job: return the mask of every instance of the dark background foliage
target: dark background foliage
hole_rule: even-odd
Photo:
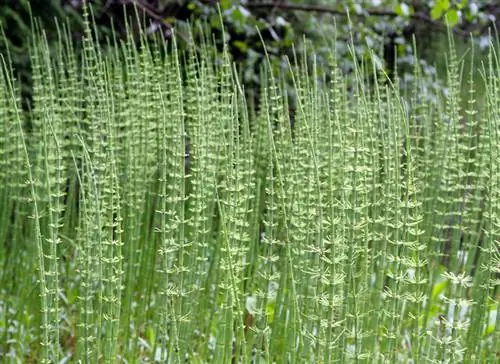
[[[173,28],[179,37],[179,45],[181,50],[187,46],[189,23],[199,20],[214,34],[220,48],[223,30],[230,53],[238,65],[247,90],[251,95],[259,89],[259,71],[265,58],[261,35],[265,43],[274,69],[286,68],[285,56],[293,59],[293,45],[299,53],[307,43],[315,49],[318,71],[323,72],[327,66],[328,53],[331,48],[333,38],[337,38],[336,51],[340,56],[341,66],[346,73],[353,68],[353,58],[348,48],[349,40],[353,40],[357,60],[377,57],[390,76],[395,66],[403,73],[411,69],[412,37],[416,37],[425,74],[432,76],[434,72],[433,64],[438,63],[443,52],[435,52],[436,46],[442,48],[448,24],[459,41],[467,41],[470,34],[474,35],[477,46],[486,45],[489,27],[498,24],[500,17],[500,8],[494,1],[460,0],[423,0],[403,1],[363,0],[340,1],[312,0],[307,1],[279,0],[265,1],[249,0],[95,0],[88,1],[97,25],[97,34],[102,43],[109,36],[124,37],[126,32],[126,22],[130,24],[137,40],[140,29],[145,29],[148,35],[161,35],[167,42],[171,40]],[[24,109],[31,109],[31,79],[30,74],[29,53],[32,31],[32,13],[38,25],[44,29],[49,42],[56,42],[61,25],[68,24],[76,46],[80,44],[83,26],[82,9],[84,0],[4,0],[0,6],[0,23],[6,37],[0,37],[0,52],[5,55],[8,48],[17,78],[21,81]],[[220,7],[225,27],[221,29],[218,5]],[[197,26],[193,28],[194,37],[201,36]]]

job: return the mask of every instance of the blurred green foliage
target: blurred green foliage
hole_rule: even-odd
[[[446,33],[447,24],[459,38],[466,39],[473,33],[479,46],[488,44],[488,27],[499,23],[500,9],[494,1],[462,0],[420,0],[406,1],[384,0],[352,0],[337,2],[322,0],[157,0],[96,0],[88,1],[97,25],[98,35],[103,42],[111,34],[121,37],[125,36],[128,23],[138,39],[139,29],[146,29],[147,34],[156,35],[160,33],[167,42],[171,38],[173,28],[179,37],[181,50],[186,48],[190,37],[188,24],[198,20],[205,25],[205,30],[214,33],[220,50],[222,46],[222,31],[233,59],[237,62],[247,89],[250,93],[259,89],[259,70],[265,58],[263,40],[273,68],[277,70],[288,67],[285,56],[293,61],[293,46],[298,53],[305,47],[314,48],[315,57],[318,73],[327,74],[328,55],[334,41],[340,67],[348,73],[353,67],[353,59],[360,60],[375,57],[390,76],[396,66],[402,76],[400,80],[405,83],[405,72],[412,69],[413,35],[415,35],[424,72],[432,83],[433,65],[437,60],[432,45],[437,35]],[[31,13],[33,14],[51,42],[55,42],[61,24],[68,24],[76,45],[81,39],[83,0],[6,0],[0,7],[0,23],[7,37],[0,37],[0,50],[3,55],[9,49],[17,76],[24,86],[25,106],[29,108],[29,100],[31,80],[28,52],[32,29]],[[197,27],[192,27],[194,38],[203,36]],[[218,5],[224,21],[224,31],[221,26]],[[353,48],[349,47],[351,38]]]

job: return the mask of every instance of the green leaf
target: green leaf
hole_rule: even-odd
[[[268,323],[272,323],[274,321],[275,311],[275,302],[271,302],[266,305],[266,315]]]
[[[449,9],[450,8],[450,4],[449,0],[438,0],[434,6],[431,11],[431,16],[433,20],[437,20],[441,18]]]
[[[242,53],[246,53],[247,52],[249,48],[246,42],[238,40],[237,40],[233,42],[233,45],[239,49]]]
[[[495,330],[495,323],[488,325],[485,329],[484,336],[487,336],[492,334]]]
[[[395,11],[397,15],[407,17],[410,15],[410,9],[407,4],[403,3],[399,3],[396,7]]]
[[[433,301],[435,301],[438,297],[445,289],[448,285],[449,281],[448,280],[444,280],[434,285],[432,292],[431,299]]]
[[[285,34],[283,42],[284,46],[287,47],[292,45],[295,39],[295,33],[292,27],[291,26],[287,26],[289,27],[286,27]]]
[[[444,10],[438,3],[432,8],[431,13],[431,17],[433,20],[437,20],[440,19],[444,12]]]
[[[455,6],[458,8],[456,9],[460,10],[466,7],[467,5],[467,0],[463,0]]]
[[[146,333],[147,331],[147,335],[148,343],[152,344],[155,343],[156,339],[154,338],[156,337],[155,332],[152,327],[148,327]]]
[[[221,0],[220,2],[221,10],[223,11],[228,10],[231,6],[231,0]]]
[[[448,0],[438,0],[438,2],[444,11],[447,11],[450,7],[450,1]]]
[[[457,10],[456,9],[452,9],[448,11],[445,16],[445,21],[448,26],[453,27],[458,23],[459,19],[459,15]]]

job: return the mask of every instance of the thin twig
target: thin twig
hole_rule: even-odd
[[[172,28],[172,25],[165,21],[164,17],[163,17],[155,11],[155,9],[148,4],[141,0],[123,0],[121,4],[134,4],[137,6],[152,18],[160,23],[170,29]]]
[[[246,5],[246,7],[256,9],[260,8],[265,9],[277,9],[293,11],[312,12],[316,12],[325,13],[337,16],[347,17],[347,12],[337,9],[322,5],[291,4],[287,2],[267,1],[256,3],[250,3]],[[395,17],[401,16],[393,11],[385,9],[368,9],[360,13],[353,13],[348,15],[355,17],[378,16]],[[419,21],[424,22],[442,29],[447,29],[446,25],[435,21],[424,13],[420,12],[417,12],[409,16],[409,17]],[[470,33],[457,28],[453,28],[452,31],[456,34],[462,37],[469,37]]]

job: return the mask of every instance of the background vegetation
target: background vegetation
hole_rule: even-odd
[[[388,361],[443,362],[495,362],[500,344],[499,286],[499,121],[500,101],[498,39],[488,36],[484,54],[475,57],[481,45],[455,46],[453,34],[465,30],[455,23],[445,55],[435,71],[417,57],[404,57],[407,48],[393,61],[399,71],[391,70],[383,46],[360,46],[362,37],[345,24],[330,39],[321,34],[309,44],[297,42],[296,54],[268,39],[274,35],[262,32],[270,51],[255,41],[248,49],[265,56],[254,71],[259,79],[245,78],[247,54],[242,52],[231,29],[235,9],[253,18],[249,9],[270,8],[264,3],[221,3],[223,18],[230,17],[227,32],[210,21],[212,4],[194,3],[188,10],[204,9],[206,22],[183,27],[181,17],[147,23],[170,5],[157,2],[107,35],[106,17],[116,4],[111,1],[83,9],[92,10],[97,24],[74,12],[75,29],[40,17],[27,43],[2,53],[0,120],[0,360],[7,362],[196,362],[235,363]],[[423,14],[434,27],[446,16],[450,26],[461,3],[436,2],[432,7],[397,7],[389,18],[403,23]],[[467,30],[481,31],[481,15]],[[69,12],[81,6],[74,1],[63,10]],[[275,12],[292,4],[274,2]],[[28,69],[21,67],[15,57],[25,57]],[[61,7],[54,1],[44,11]]]
[[[286,70],[285,56],[292,57],[292,45],[300,52],[306,44],[303,36],[315,50],[318,72],[327,72],[329,51],[333,37],[339,40],[336,44],[342,70],[351,73],[354,66],[348,50],[348,43],[352,36],[357,59],[376,57],[390,75],[397,66],[403,84],[411,79],[413,46],[412,37],[416,35],[420,63],[424,64],[424,75],[428,83],[427,92],[432,93],[440,92],[442,85],[435,78],[435,66],[444,62],[442,50],[447,45],[446,34],[446,23],[452,26],[459,49],[469,48],[471,32],[475,37],[476,45],[483,48],[488,44],[489,27],[499,24],[500,9],[494,0],[437,0],[415,0],[411,1],[377,0],[324,1],[318,0],[276,0],[272,1],[248,0],[93,0],[88,2],[91,7],[98,29],[97,35],[103,44],[112,35],[123,39],[127,34],[125,23],[129,23],[137,41],[139,29],[146,29],[149,36],[160,33],[167,42],[171,37],[173,27],[180,37],[178,46],[181,51],[186,47],[188,38],[187,25],[189,21],[204,21],[206,34],[215,33],[220,51],[221,28],[217,11],[217,3],[223,12],[225,38],[229,46],[229,52],[238,65],[249,97],[254,97],[257,103],[260,82],[259,71],[265,58],[260,33],[267,47],[268,55],[275,70]],[[30,60],[28,50],[32,38],[31,13],[35,16],[45,31],[51,48],[57,39],[57,26],[68,23],[71,27],[73,43],[80,49],[83,30],[82,8],[83,0],[19,0],[3,2],[0,6],[0,22],[6,35],[0,42],[0,52],[5,53],[8,45],[13,61],[14,71],[22,83],[24,108],[30,107],[32,89]],[[135,17],[134,6],[138,8],[140,18]],[[201,37],[195,26],[193,37]],[[124,15],[124,8],[129,13],[128,20]],[[346,19],[349,12],[351,27]]]

